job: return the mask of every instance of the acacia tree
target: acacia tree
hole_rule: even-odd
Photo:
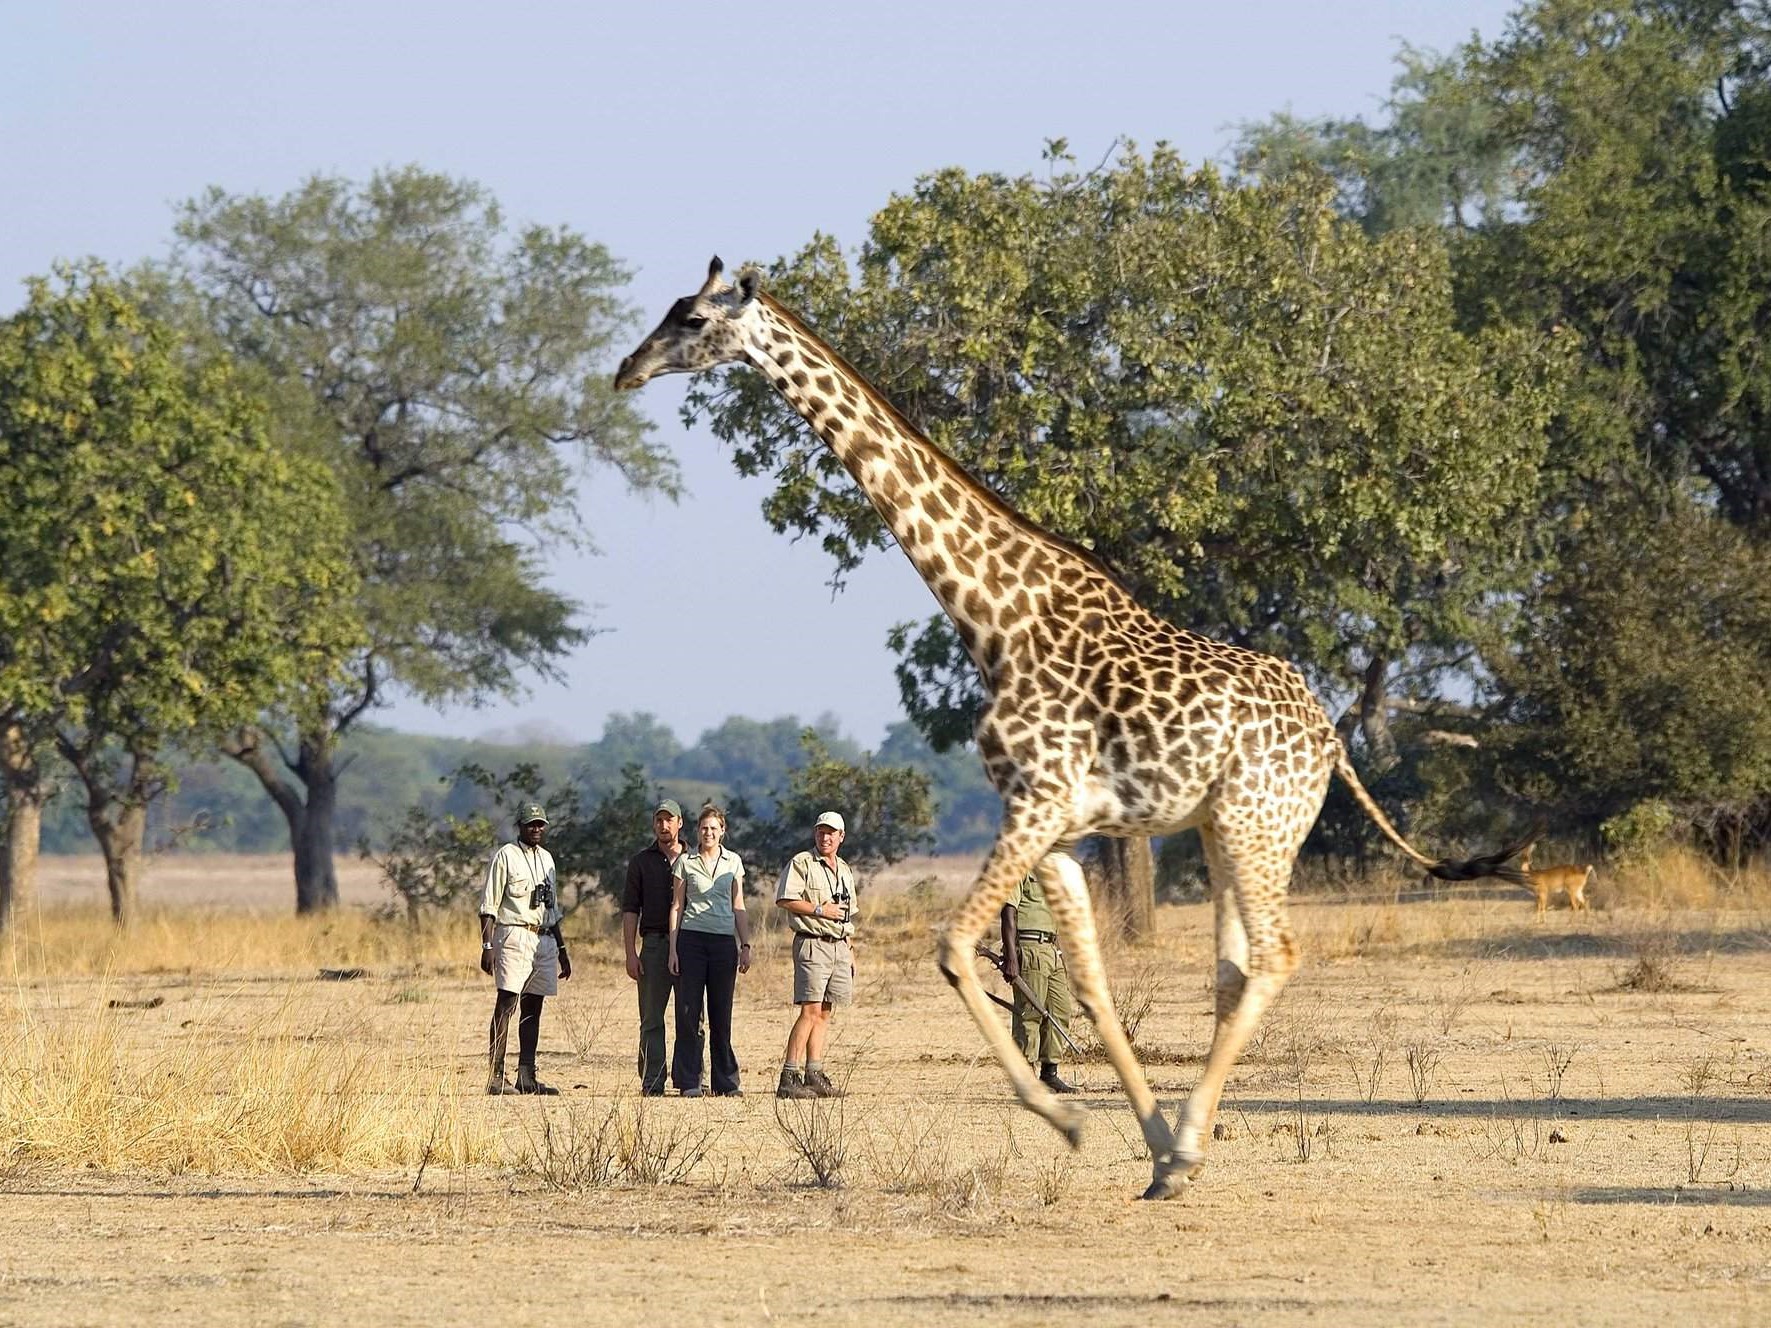
[[[122,924],[132,917],[147,805],[167,786],[166,751],[250,720],[303,685],[322,680],[357,639],[350,601],[354,589],[335,484],[324,467],[273,446],[264,407],[225,358],[194,354],[178,330],[152,318],[97,266],[30,283],[27,305],[0,327],[0,483],[8,513],[0,537],[0,693],[8,698],[8,767],[23,785],[43,744],[52,742],[86,787],[89,823],[104,853],[113,917]],[[28,857],[15,845],[7,857],[16,866]],[[14,817],[14,838],[32,826]]]
[[[289,822],[299,912],[336,904],[333,828],[341,739],[396,688],[435,703],[512,694],[526,672],[555,677],[559,655],[585,639],[577,602],[546,584],[544,551],[584,540],[571,494],[581,461],[614,468],[632,488],[676,496],[675,463],[647,441],[648,424],[613,393],[601,363],[632,315],[615,293],[628,274],[604,249],[563,228],[508,228],[493,198],[474,184],[408,168],[377,173],[360,189],[341,179],[316,177],[280,200],[211,192],[185,206],[177,230],[184,244],[176,263],[222,342],[262,372],[275,395],[280,429],[330,464],[344,493],[367,639],[343,684],[314,695],[293,731],[244,727],[223,749],[254,772]]]
[[[1755,696],[1756,617],[1744,601],[1694,627],[1740,560],[1762,559],[1771,534],[1771,368],[1763,352],[1771,283],[1771,8],[1712,0],[1548,0],[1523,6],[1500,41],[1469,44],[1423,79],[1399,78],[1388,124],[1268,122],[1244,137],[1267,169],[1301,158],[1337,165],[1346,210],[1372,224],[1364,200],[1396,193],[1385,181],[1485,178],[1503,183],[1451,238],[1460,308],[1471,325],[1498,319],[1558,329],[1578,348],[1564,401],[1553,424],[1532,530],[1547,573],[1524,590],[1516,633],[1484,642],[1483,699],[1521,731],[1495,737],[1507,755],[1500,777],[1562,815],[1593,826],[1626,795],[1736,805],[1763,798],[1766,765],[1737,744],[1765,739],[1737,704]],[[1455,140],[1441,139],[1439,171],[1420,124],[1461,126]],[[1626,667],[1656,681],[1654,702],[1615,671]],[[1751,546],[1729,549],[1715,518],[1736,526]],[[1624,564],[1651,551],[1659,557],[1648,578]],[[1650,649],[1651,618],[1664,619],[1669,641]],[[1679,531],[1715,561],[1688,557]],[[1716,707],[1677,704],[1677,696],[1714,698]],[[1448,222],[1450,194],[1440,192],[1436,218]]]

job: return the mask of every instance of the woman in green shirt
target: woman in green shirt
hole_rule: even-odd
[[[743,896],[744,867],[738,855],[722,847],[727,818],[721,809],[709,803],[701,809],[697,825],[698,848],[679,855],[673,867],[673,890],[669,937],[669,967],[675,978],[676,1045],[672,1063],[672,1080],[683,1096],[701,1096],[702,1038],[701,1017],[705,1005],[712,1067],[712,1091],[715,1096],[741,1096],[739,1064],[732,1047],[732,1008],[737,973],[748,971],[751,954],[748,919]]]

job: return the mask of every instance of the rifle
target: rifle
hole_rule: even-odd
[[[1006,973],[1004,957],[980,943],[976,952],[990,962],[1012,987],[1021,994],[1033,1011],[1049,1024],[1076,1057],[1082,1059],[1084,1054],[1081,1048],[1069,1034],[1064,1026],[1052,1017],[1025,982],[1018,974],[1012,978]],[[985,993],[992,1001],[1012,1011],[1013,1004],[991,993]]]

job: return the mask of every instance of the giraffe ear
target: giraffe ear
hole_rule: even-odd
[[[704,297],[712,293],[719,288],[723,264],[722,260],[716,255],[710,261],[707,278],[697,297]]]
[[[748,264],[740,270],[736,280],[742,303],[748,303],[756,298],[761,289],[762,274],[756,266]]]

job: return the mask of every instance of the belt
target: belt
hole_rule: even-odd
[[[1058,939],[1056,935],[1050,932],[1022,930],[1017,933],[1017,941],[1026,941],[1056,943]]]
[[[847,942],[851,937],[844,936],[831,937],[794,929],[794,935],[799,938],[835,943]]]
[[[539,934],[544,930],[539,924],[533,924],[522,922],[508,922],[496,924],[500,926],[522,929]]]

